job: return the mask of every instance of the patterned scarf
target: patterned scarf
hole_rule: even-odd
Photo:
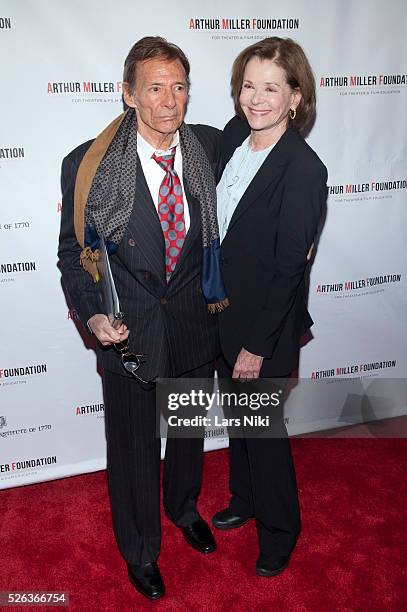
[[[79,167],[75,187],[75,229],[77,238],[83,249],[81,256],[81,264],[93,277],[96,282],[99,277],[97,266],[99,258],[99,238],[104,237],[110,254],[115,252],[124,235],[132,212],[136,187],[137,151],[137,132],[136,115],[134,109],[129,109],[113,121],[96,139],[86,153]],[[220,243],[216,209],[216,185],[210,163],[200,142],[191,129],[183,123],[179,128],[180,144],[183,160],[183,176],[191,193],[200,203],[203,251],[201,285],[210,312],[216,312],[228,307],[228,302],[220,271]]]

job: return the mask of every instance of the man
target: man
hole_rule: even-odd
[[[184,124],[189,85],[189,62],[181,49],[159,37],[145,37],[132,47],[125,62],[123,89],[128,110],[105,129],[96,140],[81,145],[65,158],[62,168],[63,204],[59,250],[60,266],[65,287],[82,321],[99,340],[98,357],[103,369],[109,490],[115,535],[121,553],[127,563],[129,578],[138,591],[150,599],[156,599],[164,595],[164,585],[157,563],[160,547],[160,440],[156,435],[155,378],[180,376],[205,378],[213,376],[214,362],[218,349],[216,318],[209,312],[221,309],[226,303],[219,271],[214,170],[216,166],[218,131],[207,126]],[[203,439],[167,439],[162,495],[166,514],[180,528],[187,543],[202,553],[214,552],[216,544],[208,526],[198,513],[197,502],[201,481],[203,454]],[[109,250],[112,271],[126,323],[115,329],[101,309],[98,299],[97,270],[97,245],[100,237],[104,238]],[[113,345],[129,343],[120,356]]]

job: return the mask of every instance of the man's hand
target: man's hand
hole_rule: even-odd
[[[263,357],[255,355],[251,353],[244,348],[242,348],[237,358],[234,368],[232,376],[233,378],[237,378],[258,379],[260,371],[263,361]]]
[[[103,346],[107,346],[124,341],[129,337],[129,331],[123,323],[117,330],[110,323],[107,316],[103,314],[94,314],[88,321],[88,326]]]

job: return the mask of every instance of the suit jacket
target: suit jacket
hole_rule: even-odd
[[[288,374],[295,368],[298,362],[300,336],[313,324],[307,309],[305,297],[305,282],[308,252],[315,238],[326,200],[327,170],[316,154],[295,129],[288,128],[271,151],[243,195],[231,219],[227,233],[221,245],[221,256],[222,273],[231,306],[219,315],[221,347],[227,360],[232,367],[242,346],[255,355],[265,356],[261,376],[276,376]],[[249,135],[250,129],[246,121],[235,116],[225,127],[221,143],[221,171],[225,167],[235,151]]]
[[[110,258],[112,271],[126,324],[130,330],[130,351],[145,355],[146,363],[142,365],[139,371],[141,377],[150,380],[158,376],[176,376],[193,369],[215,358],[219,351],[216,316],[209,314],[200,284],[202,253],[201,222],[199,202],[185,188],[190,210],[191,223],[175,271],[167,284],[165,273],[165,244],[159,218],[140,164],[138,159],[136,194],[132,214],[125,234],[116,253]],[[73,222],[73,199],[76,174],[80,163],[92,140],[79,146],[63,160],[61,179],[63,202],[58,255],[63,284],[82,322],[85,326],[90,317],[101,312],[97,285],[79,263],[81,248],[76,239]],[[202,125],[191,126],[201,143],[215,172],[218,159],[218,145],[220,132],[214,128]],[[98,344],[97,352],[99,361],[104,368],[120,374],[127,375],[115,350],[111,347],[105,348]]]

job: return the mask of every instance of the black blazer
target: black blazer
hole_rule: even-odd
[[[289,374],[298,364],[300,336],[313,324],[305,302],[305,282],[308,252],[315,238],[326,200],[327,170],[316,154],[295,129],[288,128],[273,148],[243,195],[231,219],[227,233],[221,245],[222,274],[231,306],[219,315],[221,347],[227,360],[232,367],[242,346],[252,353],[265,357],[261,376],[276,376]],[[250,129],[246,121],[235,116],[225,127],[221,143],[221,167],[222,172],[235,151],[249,135]]]
[[[130,330],[130,350],[146,355],[146,362],[139,371],[141,377],[150,380],[158,376],[177,376],[215,359],[219,351],[216,316],[209,314],[200,284],[202,253],[201,222],[199,202],[187,192],[191,222],[176,268],[168,284],[165,275],[165,244],[160,221],[139,161],[135,202],[127,230],[117,252],[111,259],[111,265],[126,324]],[[89,274],[80,267],[79,260],[81,249],[75,237],[73,222],[73,198],[76,175],[80,163],[92,140],[79,146],[64,159],[62,166],[61,184],[63,200],[60,237],[58,254],[63,283],[72,303],[85,327],[90,317],[101,311],[97,286]],[[218,161],[218,147],[220,132],[208,126],[192,125],[191,127],[201,143],[215,172]],[[127,375],[116,353],[112,347],[104,348],[98,344],[97,352],[99,361],[103,367],[117,373]]]

